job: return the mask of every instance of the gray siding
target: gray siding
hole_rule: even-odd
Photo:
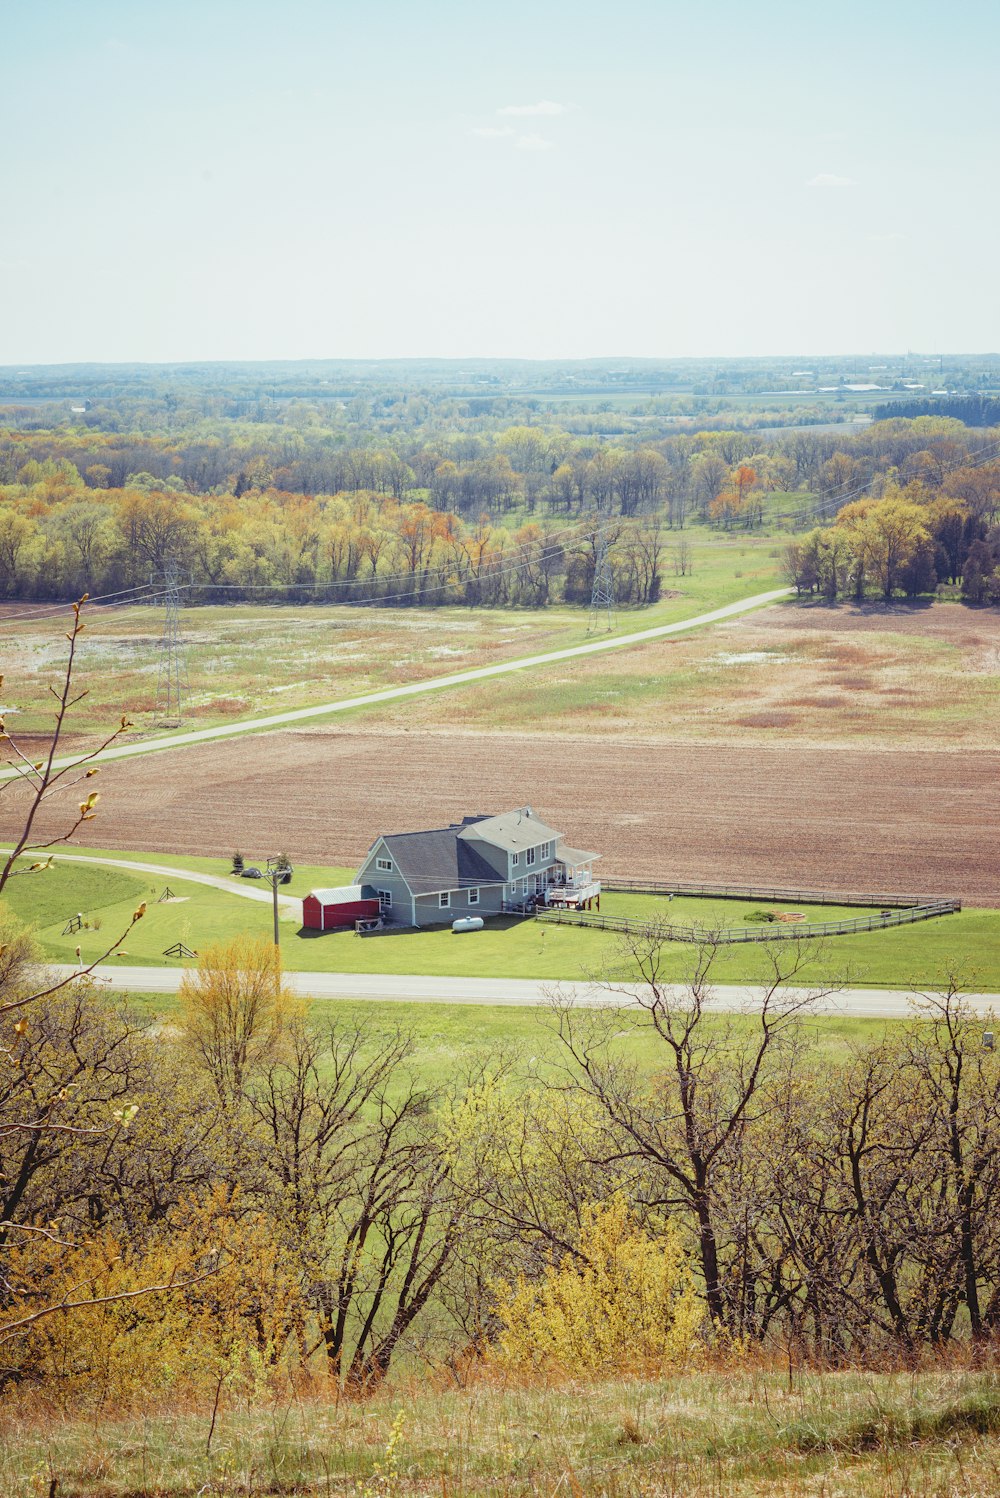
[[[461,917],[480,915],[484,917],[498,914],[502,911],[503,891],[501,887],[480,887],[479,904],[470,904],[468,898],[469,891],[465,889],[452,891],[450,906],[441,908],[439,894],[416,896],[416,922],[419,927],[448,924]]]
[[[397,924],[412,925],[411,895],[408,887],[402,877],[395,869],[391,872],[381,871],[376,868],[376,857],[385,856],[381,846],[377,845],[359,871],[357,877],[357,882],[369,885],[377,890],[387,890],[392,896],[392,907],[384,913],[384,918]]]

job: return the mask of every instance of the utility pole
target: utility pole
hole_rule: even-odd
[[[610,504],[607,512],[599,504],[598,509],[595,542],[595,566],[588,629],[588,633],[595,631],[603,615],[606,619],[606,629],[610,632],[614,627],[615,620],[614,615],[615,605],[613,576],[609,556],[609,546]]]
[[[156,706],[156,712],[164,723],[171,726],[181,721],[184,695],[189,689],[187,670],[179,624],[180,592],[176,562],[168,561],[163,569],[164,607],[163,627],[161,637]]]
[[[279,915],[278,904],[278,885],[289,882],[293,871],[291,863],[283,855],[276,858],[268,858],[266,872],[264,876],[271,885],[273,901],[273,939],[275,947],[280,947]]]

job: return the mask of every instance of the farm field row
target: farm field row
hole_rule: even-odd
[[[561,606],[532,612],[462,608],[408,609],[314,605],[242,605],[184,608],[180,621],[190,689],[186,699],[185,726],[202,728],[339,699],[584,643],[588,640],[588,610]],[[87,612],[87,630],[80,643],[78,685],[89,693],[73,718],[74,733],[101,732],[125,713],[136,722],[136,738],[163,736],[155,717],[161,611],[154,605],[115,610],[96,605]],[[630,610],[618,617],[617,634],[679,621],[781,584],[781,547],[770,537],[683,533],[667,537],[662,599],[651,608]],[[51,719],[50,686],[57,684],[64,653],[64,621],[48,606],[6,605],[0,616],[11,728],[32,735],[44,733]],[[693,571],[683,576],[672,574],[669,556],[684,539]]]
[[[10,881],[6,898],[16,916],[36,924],[42,953],[52,961],[73,962],[78,945],[85,961],[94,961],[126,926],[139,900],[147,900],[147,912],[112,960],[136,966],[185,966],[163,954],[178,941],[195,951],[246,932],[270,936],[271,909],[185,879],[183,868],[168,884],[175,898],[159,903],[165,887],[162,878],[87,865],[58,862],[53,870]],[[360,940],[350,931],[322,935],[302,931],[295,914],[285,913],[281,923],[283,960],[290,971],[469,977],[628,980],[635,971],[617,936],[599,930],[508,919],[489,923],[484,931],[457,937],[447,928],[418,932],[402,930]],[[827,938],[797,982],[926,989],[941,985],[958,968],[969,988],[1000,991],[1000,911],[966,910],[958,914],[882,931]],[[806,936],[809,924],[858,913],[846,906],[782,906],[767,902],[656,897],[622,893],[603,896],[603,912],[701,927],[738,926],[753,909],[793,909],[808,917],[796,930]],[[721,983],[755,982],[767,976],[766,956],[755,944],[723,948],[712,974]],[[664,979],[683,983],[691,971],[694,948],[674,941],[667,946]],[[350,869],[300,869],[290,891],[302,895],[313,885],[347,882],[352,876]],[[79,912],[88,923],[79,931],[65,931],[69,918]]]
[[[721,736],[702,743],[619,736],[362,731],[314,726],[256,736],[252,741],[199,744],[104,766],[99,821],[89,824],[104,845],[177,854],[213,853],[222,861],[236,846],[255,857],[286,850],[295,862],[356,867],[378,833],[447,825],[463,816],[528,803],[572,844],[602,853],[599,874],[699,882],[750,883],[832,891],[941,895],[988,907],[1000,906],[1000,810],[990,788],[1000,782],[1000,752],[741,744]],[[17,797],[10,795],[0,820],[0,842],[16,827]],[[62,826],[53,811],[48,827]]]

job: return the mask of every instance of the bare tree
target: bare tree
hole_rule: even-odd
[[[594,1163],[603,1167],[629,1164],[646,1205],[682,1213],[692,1225],[708,1309],[714,1323],[734,1329],[739,1320],[739,1251],[727,1202],[733,1184],[746,1170],[748,1141],[753,1132],[767,1131],[780,1117],[781,1060],[799,1039],[799,1020],[811,1011],[823,992],[789,987],[815,955],[815,945],[797,941],[760,944],[768,972],[748,1013],[730,1017],[713,1012],[710,978],[721,948],[709,935],[697,950],[693,972],[683,988],[665,980],[666,945],[662,932],[626,936],[622,955],[640,979],[624,986],[639,1011],[638,1028],[664,1055],[664,1067],[650,1080],[611,1043],[616,1022],[603,1013],[583,1013],[569,1003],[556,1003],[556,1024],[573,1080],[598,1105],[605,1123],[602,1147]]]

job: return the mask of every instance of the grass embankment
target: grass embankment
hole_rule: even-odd
[[[538,610],[447,608],[386,609],[315,605],[260,606],[240,604],[187,609],[182,614],[182,637],[190,684],[185,700],[185,728],[211,727],[244,718],[319,704],[587,642],[589,610],[562,606]],[[724,535],[698,528],[669,536],[662,583],[667,596],[654,606],[620,612],[616,629],[620,633],[671,623],[781,585],[781,546],[773,537]],[[141,736],[160,735],[155,718],[155,671],[159,653],[159,610],[139,607],[121,612],[92,611],[79,649],[76,682],[88,694],[74,712],[73,732],[101,733],[124,712],[134,719]],[[63,623],[51,617],[2,622],[11,731],[41,733],[50,729],[52,704],[48,688],[58,683],[64,660]],[[685,539],[693,572],[683,576],[673,574],[670,554]]]
[[[147,912],[115,959],[137,965],[184,965],[162,954],[178,940],[195,950],[246,932],[269,935],[272,921],[270,905],[184,880],[184,871],[229,872],[218,860],[109,852],[126,863],[152,862],[177,871],[168,878],[66,861],[41,874],[17,878],[8,885],[7,901],[21,918],[36,925],[42,952],[53,961],[73,961],[78,944],[86,960],[96,959],[128,921],[139,898],[148,900]],[[633,976],[617,936],[599,930],[516,920],[490,921],[484,931],[457,936],[448,928],[419,932],[404,930],[359,940],[351,931],[320,935],[302,932],[297,913],[282,915],[283,958],[288,970],[407,975],[581,980],[597,976],[625,980]],[[967,987],[1000,992],[1000,911],[969,909],[960,913],[887,930],[827,938],[797,980],[801,983],[927,989],[943,985],[951,972],[960,972]],[[601,913],[662,920],[706,928],[744,925],[743,917],[753,909],[797,910],[808,918],[794,929],[806,936],[811,924],[869,912],[838,906],[779,905],[774,903],[605,894]],[[712,976],[719,983],[755,982],[768,976],[767,958],[758,946],[746,944],[721,949]],[[282,893],[300,897],[314,887],[351,883],[354,870],[304,866]],[[676,941],[666,948],[664,978],[680,982],[690,974],[694,948]],[[65,922],[78,911],[92,920],[91,928],[64,936]],[[157,904],[167,882],[177,900]],[[135,881],[126,888],[106,876]]]
[[[391,1388],[365,1404],[278,1398],[256,1409],[221,1407],[209,1440],[212,1411],[208,1408],[168,1415],[152,1410],[127,1419],[5,1419],[0,1457],[0,1487],[8,1498],[35,1498],[51,1489],[83,1498],[119,1498],[142,1494],[182,1498],[198,1493],[254,1493],[260,1498],[357,1493],[463,1495],[571,1494],[617,1498],[660,1494],[862,1498],[996,1493],[1000,1487],[1000,1393],[994,1372],[881,1373],[713,1372],[660,1379],[619,1377],[552,1388],[514,1389],[480,1385],[451,1393]],[[399,1436],[389,1457],[394,1424]]]

